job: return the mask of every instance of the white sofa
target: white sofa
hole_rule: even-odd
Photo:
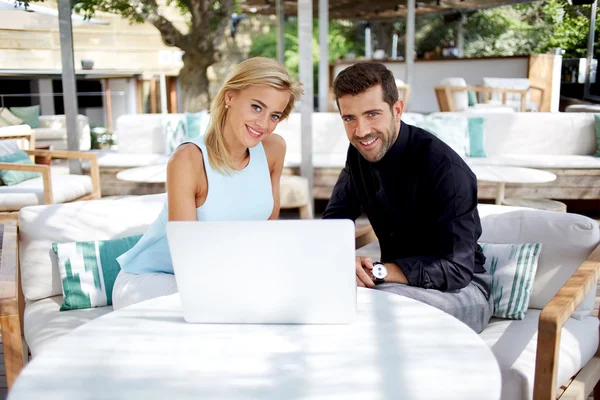
[[[462,113],[436,113],[432,115],[459,115],[484,118],[485,146],[488,157],[480,158],[467,158],[467,162],[472,165],[504,165],[534,168],[548,171],[557,175],[557,179],[550,183],[539,185],[507,185],[505,197],[520,197],[600,200],[600,157],[595,157],[597,142],[595,130],[594,114],[588,113],[495,113],[491,112],[474,115]],[[493,198],[496,188],[490,185],[480,185],[480,198]]]
[[[506,197],[527,197],[569,199],[600,199],[600,157],[594,157],[597,148],[593,113],[499,113],[492,110],[473,114],[467,112],[445,113],[435,113],[431,115],[453,115],[484,119],[485,148],[488,158],[466,157],[468,164],[520,166],[547,170],[557,175],[557,180],[543,185],[507,185]],[[315,198],[328,199],[341,169],[344,165],[349,144],[339,113],[314,113],[312,122],[313,128],[313,165],[315,169]],[[287,143],[286,167],[298,167],[301,161],[301,133],[300,114],[294,113],[277,127],[276,132],[282,135]],[[409,124],[417,123],[427,116],[416,113],[403,113],[402,120]],[[494,198],[496,191],[495,186],[481,186],[480,198]]]
[[[39,117],[39,127],[32,129],[34,133],[37,147],[46,146],[50,146],[50,150],[67,150],[67,137],[66,120],[65,115],[43,115]],[[90,150],[91,146],[90,126],[89,125],[88,117],[84,115],[77,115],[77,130],[79,138],[79,151],[85,151]],[[0,127],[0,137],[4,134],[9,134],[14,131],[21,132],[29,125],[13,125],[15,126]]]
[[[535,371],[537,336],[537,322],[541,312],[555,294],[575,272],[590,271],[589,294],[574,296],[581,304],[572,318],[566,318],[559,347],[556,387],[561,385],[590,361],[598,348],[598,317],[590,315],[594,305],[595,284],[600,266],[600,259],[584,268],[578,268],[600,243],[600,232],[595,221],[579,215],[486,205],[480,205],[483,233],[481,241],[493,243],[512,243],[541,242],[543,246],[527,317],[522,321],[514,321],[493,319],[481,335],[495,353],[502,370],[503,382],[503,399],[517,400],[531,398]],[[6,282],[1,286],[5,292],[10,279],[15,279],[16,262],[20,263],[22,290],[26,304],[23,317],[25,339],[34,358],[51,342],[60,336],[93,319],[112,311],[112,307],[60,312],[59,307],[62,301],[61,284],[58,269],[49,254],[52,242],[103,240],[128,236],[143,233],[162,208],[166,195],[160,194],[113,200],[103,200],[57,205],[29,207],[22,209],[19,215],[18,250],[20,257],[18,261],[15,225],[6,225],[0,275]],[[0,306],[3,315],[12,312],[9,318],[1,319],[3,332],[10,321],[14,332],[19,333],[17,307],[4,292],[5,301]],[[20,353],[19,341],[3,339],[5,358]],[[19,368],[7,362],[7,377],[10,384]],[[571,307],[562,302],[562,308],[568,311]]]

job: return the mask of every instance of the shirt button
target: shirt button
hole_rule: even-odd
[[[396,233],[394,232],[390,232],[389,236],[391,237],[395,237],[396,235]]]

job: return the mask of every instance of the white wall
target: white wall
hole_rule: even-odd
[[[412,80],[412,86],[406,111],[415,112],[435,112],[439,111],[434,89],[444,77],[463,77],[469,85],[481,85],[483,77],[528,78],[528,56],[522,57],[478,59],[439,60],[421,61],[415,61],[415,75]],[[392,72],[397,79],[404,79],[405,73],[405,64],[401,62],[383,62]],[[334,78],[344,69],[351,64],[334,65]]]

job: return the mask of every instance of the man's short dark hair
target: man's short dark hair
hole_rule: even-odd
[[[359,62],[347,68],[340,72],[334,81],[333,86],[334,94],[339,107],[338,99],[343,96],[348,95],[358,95],[377,85],[381,85],[383,93],[383,100],[392,108],[394,104],[398,99],[398,91],[393,74],[383,64],[374,62]]]

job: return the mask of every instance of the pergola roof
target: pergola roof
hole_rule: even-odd
[[[329,19],[352,19],[371,20],[401,18],[406,17],[406,0],[329,0]],[[460,11],[465,12],[473,11],[478,9],[495,7],[512,4],[529,2],[533,0],[416,0],[416,14],[419,15],[456,13]],[[240,5],[247,13],[268,14],[276,14],[276,0],[242,0]],[[297,0],[283,0],[285,15],[297,15]],[[313,0],[314,15],[318,17],[318,0]]]

